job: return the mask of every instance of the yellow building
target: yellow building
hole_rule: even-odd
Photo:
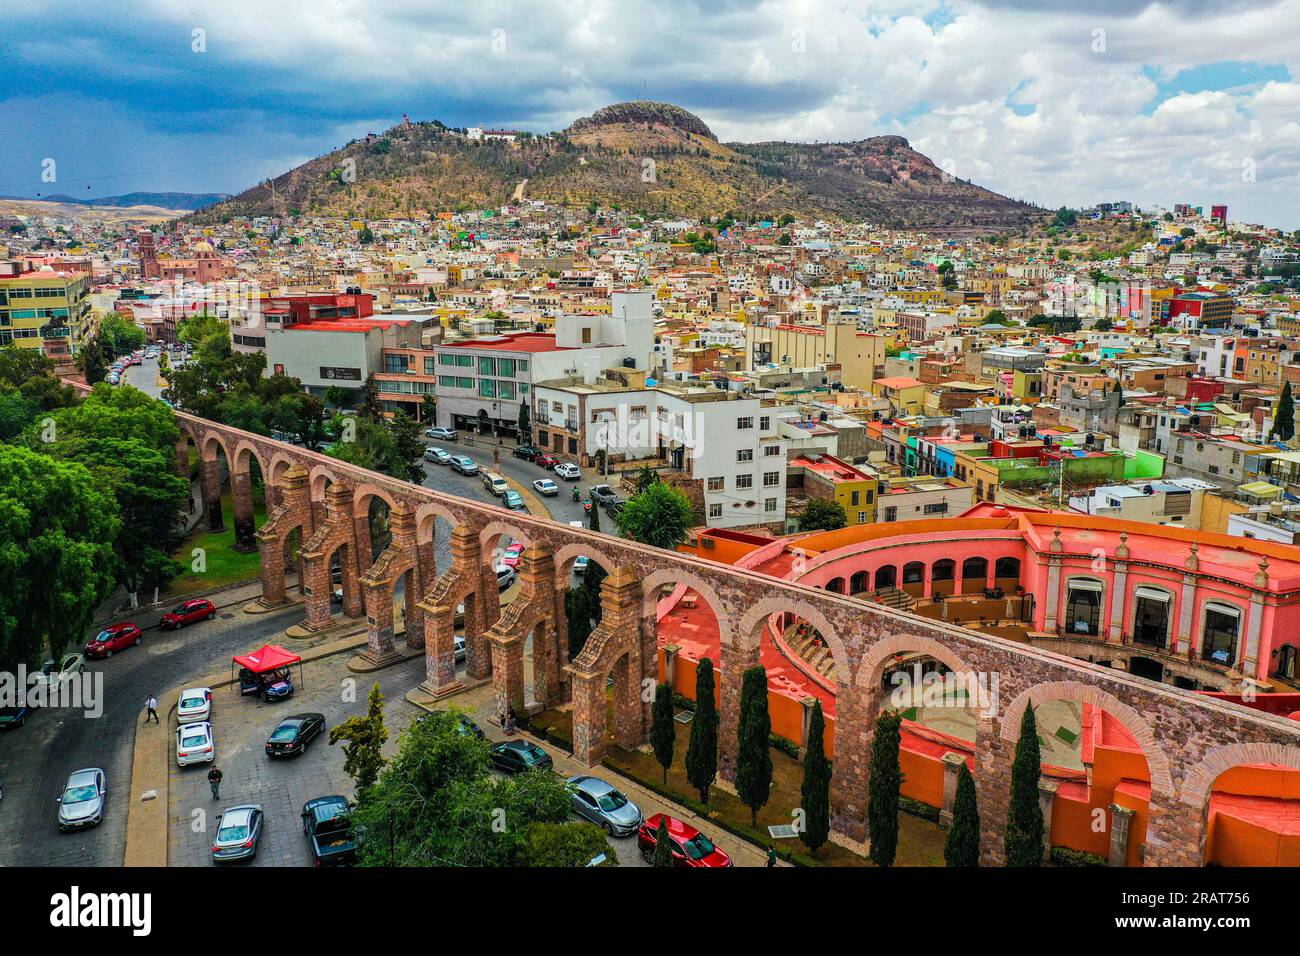
[[[839,364],[841,371],[841,380],[846,386],[867,390],[885,365],[887,341],[883,336],[858,331],[855,323],[829,323],[824,325],[806,325],[751,326],[746,330],[749,345],[746,370],[752,371],[771,364],[788,365],[794,368],[811,368],[821,365]]]
[[[816,455],[800,455],[790,461],[790,469],[801,469],[805,494],[810,499],[834,500],[844,508],[848,526],[875,523],[879,482],[877,478],[833,456],[820,454]]]
[[[83,272],[59,273],[47,268],[14,276],[0,276],[0,347],[12,344],[24,348],[40,349],[57,362],[71,362],[73,356],[80,348],[90,330],[91,310],[89,295],[89,275]]]

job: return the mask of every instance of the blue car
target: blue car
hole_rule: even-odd
[[[32,712],[32,707],[26,703],[22,705],[0,708],[0,729],[12,729],[23,727],[26,719]]]
[[[294,688],[287,668],[263,674],[256,674],[246,668],[241,668],[239,674],[240,694],[244,695],[257,694],[265,701],[270,702],[286,699],[292,696]]]

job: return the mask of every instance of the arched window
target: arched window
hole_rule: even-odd
[[[869,576],[867,571],[859,571],[851,576],[849,593],[852,595],[858,594],[868,590],[869,582]]]
[[[962,567],[962,574],[964,581],[970,581],[973,579],[985,580],[987,575],[987,560],[982,557],[972,557],[964,560]]]
[[[1227,666],[1234,664],[1237,657],[1237,644],[1240,632],[1241,612],[1238,607],[1218,602],[1206,602],[1201,644],[1201,653],[1204,660]]]
[[[879,567],[875,573],[875,578],[874,589],[879,590],[896,586],[896,569],[893,565]]]
[[[933,563],[931,574],[931,581],[950,581],[954,579],[955,575],[955,561],[952,559],[942,559]]]
[[[843,594],[844,592],[845,580],[841,577],[837,577],[828,582],[825,589],[834,593]]]
[[[924,564],[918,561],[905,564],[903,568],[902,580],[904,584],[915,584],[924,582]]]
[[[995,579],[1005,579],[1014,578],[1018,580],[1020,575],[1021,563],[1019,559],[1014,557],[1002,557],[997,559],[995,566]]]
[[[1140,586],[1134,591],[1134,608],[1133,639],[1135,643],[1162,650],[1167,646],[1172,597],[1170,593],[1162,589]]]

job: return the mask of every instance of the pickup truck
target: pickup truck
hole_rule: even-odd
[[[304,806],[302,813],[303,831],[310,843],[314,866],[318,867],[329,866],[345,866],[355,864],[357,845],[350,813],[353,806],[343,796],[331,795],[310,800]]]
[[[604,508],[608,508],[609,503],[619,498],[616,492],[607,484],[600,484],[592,486],[589,490],[589,495],[593,503]]]

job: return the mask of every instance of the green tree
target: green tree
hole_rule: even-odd
[[[902,775],[900,767],[901,716],[885,713],[878,718],[872,743],[869,774],[868,820],[870,837],[870,857],[877,866],[886,867],[893,865],[896,853],[898,838],[898,816]]]
[[[145,346],[147,339],[145,331],[120,313],[110,312],[100,321],[97,338],[106,346],[112,357],[128,354]]]
[[[81,640],[99,606],[113,586],[113,543],[121,527],[113,497],[96,486],[94,478],[81,463],[61,461],[18,445],[0,444],[0,581],[0,670],[11,671],[19,664],[38,665],[46,648],[56,659],[70,643]]]
[[[420,418],[421,424],[428,426],[433,426],[436,422],[436,398],[434,394],[430,393],[426,393],[423,398],[421,404]]]
[[[667,776],[673,760],[675,740],[675,724],[673,712],[673,692],[671,686],[665,683],[659,683],[652,706],[652,714],[649,738],[655,756],[663,771],[663,784],[667,786]]]
[[[328,386],[324,393],[325,400],[331,408],[336,410],[348,407],[350,399],[350,391],[340,386]]]
[[[689,501],[682,492],[660,480],[627,502],[615,517],[615,522],[623,536],[641,543],[672,550],[685,541],[694,522]]]
[[[371,373],[366,379],[361,390],[361,399],[358,409],[359,415],[373,421],[379,421],[384,418],[382,403],[380,399],[378,384]]]
[[[112,356],[102,339],[97,333],[88,340],[77,355],[77,363],[87,384],[94,385],[104,380],[112,361]]]
[[[769,746],[771,726],[768,704],[768,688],[765,668],[759,665],[744,670],[742,681],[738,735],[736,779],[736,791],[742,802],[751,809],[751,826],[757,826],[757,812],[769,801],[773,770]]]
[[[1294,436],[1295,432],[1294,421],[1294,403],[1290,381],[1284,383],[1270,435],[1270,440],[1290,441]]]
[[[568,659],[572,660],[580,654],[593,629],[589,590],[581,585],[566,590],[564,598],[568,651]]]
[[[1026,706],[1022,720],[1012,768],[1011,789],[1005,840],[1006,865],[1010,867],[1038,867],[1042,863],[1044,822],[1040,804],[1039,785],[1041,774],[1041,757],[1035,715],[1032,706]]]
[[[847,524],[847,516],[843,507],[838,501],[825,499],[812,498],[807,501],[805,509],[800,519],[800,529],[805,531],[814,530],[836,530],[844,528]]]
[[[643,465],[638,472],[636,480],[636,487],[638,495],[648,490],[651,486],[659,481],[658,473],[648,465]]]
[[[959,771],[953,809],[953,820],[945,844],[944,853],[946,865],[950,867],[977,867],[979,860],[979,817],[976,793],[972,775],[964,761]]]
[[[526,867],[584,867],[603,853],[606,859],[599,866],[618,866],[619,858],[600,827],[588,822],[558,824],[554,823],[534,822],[526,825],[516,865]]]
[[[384,699],[380,684],[376,681],[368,696],[367,713],[363,716],[353,716],[331,728],[329,741],[332,746],[344,740],[343,752],[345,756],[344,771],[353,779],[357,798],[362,799],[375,784],[385,763],[381,749],[389,737],[384,722]]]
[[[588,529],[597,533],[601,532],[600,507],[593,499],[588,515]]]
[[[520,444],[531,444],[532,440],[531,420],[528,402],[521,402],[517,423],[517,442]]]
[[[712,661],[705,656],[699,662],[696,672],[695,701],[695,713],[690,725],[690,737],[685,760],[686,776],[699,793],[701,802],[706,803],[717,772],[717,738],[719,718],[714,698],[715,681]]]
[[[803,763],[803,778],[801,788],[801,805],[804,815],[800,838],[814,856],[819,848],[827,842],[830,830],[830,788],[832,769],[824,751],[824,720],[821,703],[817,701],[810,716],[807,746]]]
[[[656,840],[653,858],[653,867],[673,867],[673,860],[667,822],[667,814],[662,814],[656,833]]]

